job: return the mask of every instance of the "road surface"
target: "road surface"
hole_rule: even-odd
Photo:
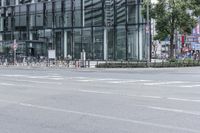
[[[151,68],[145,69],[66,69],[44,68],[8,68],[2,67],[0,70],[0,133],[200,133],[200,68],[177,68],[155,69]]]

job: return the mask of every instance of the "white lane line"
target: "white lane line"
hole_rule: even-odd
[[[150,82],[150,80],[119,80],[117,81],[109,81],[108,83],[118,84],[125,83],[132,83],[145,82]]]
[[[90,113],[77,111],[64,109],[56,108],[45,106],[36,105],[25,103],[20,103],[18,104],[25,107],[34,108],[50,111],[54,111],[58,112],[69,113],[79,115],[85,116],[98,118],[103,119],[118,121],[131,123],[134,124],[149,126],[152,126],[162,128],[170,129],[175,130],[187,132],[198,133],[200,132],[197,130],[187,128],[177,127],[169,125],[166,125],[154,123],[142,121],[135,120],[123,118],[111,116],[103,115],[102,114]]]
[[[9,86],[22,87],[35,87],[33,86],[27,85],[17,84],[5,83],[0,83],[0,86]]]
[[[24,78],[37,79],[44,79],[57,80],[62,80],[65,79],[60,76],[53,75],[47,76],[39,76],[25,75],[0,75],[0,76],[7,77],[20,77]]]
[[[200,132],[197,130],[187,128],[179,127],[168,125],[159,124],[155,123],[148,122],[135,120],[123,118],[113,116],[101,115],[103,114],[90,113],[77,111],[65,109],[57,108],[46,106],[37,105],[26,103],[20,103],[12,101],[5,100],[1,100],[0,98],[0,102],[2,102],[10,104],[14,104],[26,107],[38,109],[43,110],[59,112],[68,113],[79,115],[85,116],[98,118],[103,119],[118,121],[131,123],[134,124],[149,126],[152,126],[160,128],[170,129],[175,130],[187,132],[198,133]],[[148,108],[159,110],[170,111],[181,113],[183,112],[184,113],[195,114],[192,112],[188,112],[175,109],[162,108],[158,107],[148,106]],[[199,113],[198,114],[199,116]]]
[[[180,81],[169,81],[167,82],[158,82],[148,83],[144,83],[144,85],[152,86],[157,85],[163,85],[176,84],[181,84],[186,82]]]
[[[14,84],[6,83],[0,83],[0,85],[5,86],[14,86]]]
[[[166,99],[171,100],[182,101],[189,102],[200,102],[200,100],[196,99],[191,99],[177,98],[170,97]]]
[[[23,80],[15,79],[12,81],[25,82],[23,83],[27,82],[41,84],[49,84],[62,85],[62,83],[60,82],[45,82],[41,81],[29,80]]]
[[[186,88],[189,88],[200,87],[200,84],[196,85],[183,85],[178,87]]]
[[[174,101],[189,102],[193,102],[200,103],[200,99],[186,99],[182,98],[168,97],[155,96],[151,95],[136,95],[128,94],[116,93],[105,91],[99,91],[87,90],[83,89],[79,89],[77,90],[73,90],[75,91],[87,93],[101,94],[112,95],[124,96],[131,97],[147,98],[154,99],[159,99],[170,100]]]
[[[91,82],[95,80],[87,79],[83,79],[81,80],[77,80],[75,81],[84,82]]]
[[[147,106],[148,108],[156,110],[164,111],[177,113],[181,113],[191,115],[200,116],[200,112],[191,111],[187,111],[178,109],[168,108],[159,107],[151,106]]]

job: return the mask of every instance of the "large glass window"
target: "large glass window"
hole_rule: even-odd
[[[46,7],[45,16],[45,24],[46,28],[52,28],[53,24],[53,20],[52,7],[52,3],[50,2],[48,3],[46,3]]]
[[[55,4],[55,20],[54,18],[55,22],[54,23],[56,28],[62,27],[63,25],[63,23],[62,19],[63,21],[62,10],[62,2],[61,1],[57,1]]]
[[[82,35],[81,29],[75,29],[74,32],[74,51],[73,49],[74,55],[74,59],[80,59],[81,45],[82,47],[81,43],[81,39]]]
[[[128,27],[128,32],[127,30],[128,34],[126,35],[128,35],[127,39],[128,38],[127,42],[128,40],[128,59],[133,60],[137,60],[138,58],[138,50],[139,46],[137,45],[139,45],[138,40],[138,27],[136,26],[132,26]]]
[[[81,27],[82,25],[81,26],[82,20],[82,11],[80,10],[75,10],[74,13],[74,26],[77,27]]]
[[[126,1],[124,0],[115,0],[115,17],[116,19],[115,20],[117,25],[122,25],[126,23],[126,3],[125,5]]]
[[[20,10],[19,6],[16,6],[15,9],[15,17],[14,15],[15,23],[15,27],[21,26],[20,25],[20,20],[19,16],[20,14]]]
[[[137,11],[137,6],[135,5],[128,5],[127,8],[127,15],[128,19],[127,17],[128,23],[129,24],[133,24],[137,23],[138,12]]]
[[[43,11],[43,3],[37,3],[36,6],[36,27],[42,27],[43,25],[43,18],[44,20]]]
[[[67,0],[65,1],[64,2],[64,27],[71,27],[72,25],[72,13],[71,0]]]
[[[104,32],[102,28],[94,28],[93,31],[93,36],[94,50],[94,59],[103,59],[103,52],[104,54],[103,49],[103,34]]]
[[[116,29],[116,52],[115,50],[116,54],[116,59],[126,59],[126,34],[125,27],[123,26],[118,26]]]
[[[115,54],[114,50],[115,52],[114,41],[114,29],[113,28],[109,28],[108,30],[107,28],[107,37],[108,51],[108,59],[114,59],[114,52]]]
[[[84,49],[85,50],[87,59],[89,58],[89,59],[93,58],[93,54],[92,49],[93,49],[92,40],[92,29],[90,28],[85,28],[83,29],[82,42],[82,49]]]
[[[26,27],[27,23],[26,14],[27,12],[26,5],[21,5],[20,8],[20,19],[19,17],[20,21],[20,26],[22,27]]]
[[[35,4],[31,4],[29,10],[30,14],[29,12],[29,23],[30,29],[33,29],[35,27],[36,23],[36,18],[35,13],[36,7],[35,9]]]

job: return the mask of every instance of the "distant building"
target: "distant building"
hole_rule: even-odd
[[[141,14],[141,0],[51,0],[1,0],[0,15],[0,33],[1,47],[8,47],[12,44],[14,39],[16,39],[18,44],[17,54],[28,56],[47,56],[47,51],[50,49],[55,49],[57,58],[66,58],[69,54],[74,59],[80,59],[80,52],[84,49],[86,52],[87,59],[96,60],[147,60],[147,52],[145,27],[146,23]],[[2,49],[0,53],[3,54]]]

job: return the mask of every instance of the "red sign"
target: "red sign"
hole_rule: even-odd
[[[182,47],[184,47],[185,41],[185,36],[183,34],[181,38],[182,42]]]

